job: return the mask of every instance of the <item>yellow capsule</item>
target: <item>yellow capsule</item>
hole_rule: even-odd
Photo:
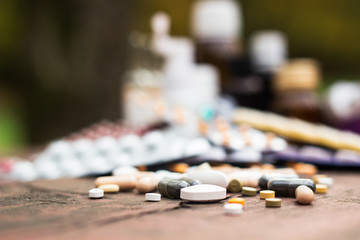
[[[327,185],[321,184],[316,184],[316,193],[319,193],[323,194],[327,192]]]
[[[230,198],[228,201],[228,203],[233,203],[240,204],[244,206],[245,206],[245,200],[242,198]]]
[[[95,182],[95,186],[97,187],[102,185],[115,184],[120,186],[121,191],[126,191],[134,189],[136,186],[137,179],[135,175],[126,175],[122,176],[108,176],[100,177],[96,178]]]
[[[275,198],[275,191],[269,190],[264,190],[260,191],[260,199]]]
[[[110,193],[119,192],[120,189],[119,185],[115,184],[105,184],[107,185],[101,185],[97,187],[101,189],[106,193]]]

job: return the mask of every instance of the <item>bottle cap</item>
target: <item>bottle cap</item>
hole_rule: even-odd
[[[200,1],[196,1],[193,7],[192,15],[191,24],[192,31],[195,38],[202,39],[211,39],[238,38],[242,31],[242,16],[240,6],[238,3],[232,0],[202,0]]]
[[[320,72],[318,62],[312,59],[295,59],[284,65],[280,67],[278,71],[275,76],[274,87],[276,91],[297,90],[314,90],[318,86],[320,79]]]
[[[260,72],[274,72],[282,65],[286,62],[287,54],[287,43],[285,35],[281,32],[277,31],[260,31],[253,34],[250,39],[250,53],[253,64],[256,70]]]

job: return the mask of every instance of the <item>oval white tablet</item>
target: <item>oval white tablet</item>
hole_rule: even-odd
[[[186,174],[186,177],[191,179],[200,181],[203,184],[209,184],[216,185],[221,187],[226,188],[228,184],[228,180],[227,176],[223,173],[218,171],[210,170],[205,170],[203,171],[196,171]]]
[[[222,200],[226,198],[226,190],[225,188],[214,185],[208,184],[199,184],[201,185],[196,185],[188,187],[181,189],[180,197],[181,199],[189,201],[202,202],[217,201]]]
[[[89,197],[92,198],[102,198],[104,195],[104,190],[99,188],[94,188],[90,190],[89,191]]]

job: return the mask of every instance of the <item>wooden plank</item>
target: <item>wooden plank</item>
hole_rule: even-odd
[[[258,197],[247,197],[244,212],[241,216],[225,216],[223,210],[223,203],[201,204],[191,204],[165,198],[159,203],[144,202],[144,196],[133,192],[113,194],[106,194],[105,198],[97,200],[88,199],[88,190],[93,187],[93,179],[64,179],[48,181],[37,181],[29,183],[3,183],[0,187],[0,233],[1,239],[60,239],[68,238],[85,239],[149,239],[162,238],[173,239],[198,238],[217,239],[237,237],[255,239],[273,239],[277,238],[306,239],[358,239],[360,235],[360,184],[360,178],[358,173],[328,173],[335,179],[335,184],[326,195],[317,195],[312,205],[305,206],[297,204],[294,198],[283,198],[283,206],[279,209],[264,208],[265,202]]]

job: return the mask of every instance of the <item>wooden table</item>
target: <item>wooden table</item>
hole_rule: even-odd
[[[163,198],[161,202],[144,202],[144,196],[134,192],[111,194],[106,194],[103,199],[94,200],[88,198],[88,190],[93,187],[93,179],[87,178],[74,179],[44,180],[27,183],[1,183],[0,188],[0,239],[159,239],[292,239],[360,239],[360,172],[328,172],[327,174],[334,178],[335,184],[325,195],[316,194],[316,199],[312,205],[300,205],[296,203],[295,199],[283,198],[283,206],[278,209],[265,208],[265,202],[258,197],[247,197],[244,211],[241,216],[228,216],[223,213],[223,202],[207,204],[191,204],[180,201]]]

